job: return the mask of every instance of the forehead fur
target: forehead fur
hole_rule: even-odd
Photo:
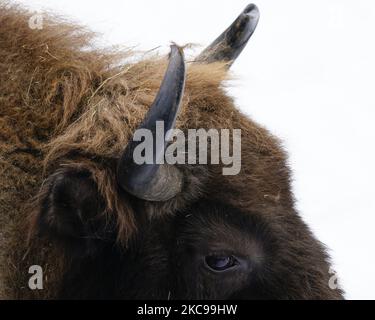
[[[84,98],[83,109],[77,116],[75,120],[68,124],[63,132],[54,138],[47,146],[48,154],[46,161],[54,161],[73,151],[93,156],[111,158],[118,158],[125,147],[128,143],[137,127],[141,123],[153,101],[161,84],[166,68],[167,60],[156,58],[124,66],[119,73],[104,79],[92,95]],[[214,64],[206,65],[189,66],[185,93],[182,104],[182,110],[178,118],[177,127],[182,129],[208,127],[216,128],[218,124],[224,128],[228,119],[222,116],[226,109],[231,107],[231,101],[225,95],[220,85],[227,75],[223,64]],[[221,117],[214,116],[214,112]],[[208,116],[211,112],[212,119]]]

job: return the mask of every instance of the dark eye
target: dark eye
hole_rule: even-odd
[[[205,261],[208,267],[213,270],[216,271],[224,271],[233,267],[238,264],[238,261],[232,256],[217,256],[214,255],[210,256],[206,256]]]

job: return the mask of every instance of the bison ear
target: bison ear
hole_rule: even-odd
[[[50,239],[56,240],[65,247],[78,248],[84,248],[105,237],[105,229],[110,225],[106,223],[104,213],[104,202],[98,191],[97,185],[92,178],[90,172],[74,169],[62,169],[50,176],[45,184],[43,193],[40,202],[39,210],[34,222],[34,230],[40,236],[46,237]]]

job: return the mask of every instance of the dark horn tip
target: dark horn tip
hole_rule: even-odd
[[[246,14],[255,13],[259,13],[259,11],[258,7],[254,4],[250,4],[244,9],[243,13]]]
[[[258,7],[254,4],[249,4],[245,9],[242,14],[243,17],[245,17],[250,20],[258,22],[260,15],[260,13]]]
[[[195,62],[214,63],[212,62],[218,61],[227,62],[228,67],[230,67],[240,54],[253,34],[257,26],[260,15],[258,7],[254,4],[249,4],[226,30],[204,50],[202,52],[195,60]]]
[[[244,10],[240,16],[238,17],[241,19],[247,19],[250,23],[255,24],[258,22],[260,15],[260,13],[258,7],[254,4],[249,4]]]

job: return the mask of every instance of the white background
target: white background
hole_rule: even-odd
[[[233,67],[239,79],[229,91],[236,99],[241,110],[282,138],[290,156],[290,164],[294,172],[294,189],[301,214],[320,240],[328,246],[348,299],[374,299],[375,239],[375,170],[373,165],[375,161],[374,141],[375,137],[375,0],[304,0],[254,0],[260,9],[261,19],[258,28],[246,49]],[[122,44],[148,50],[161,45],[160,52],[167,52],[170,41],[175,41],[180,44],[195,43],[206,45],[222,32],[247,4],[247,0],[216,1],[198,0],[181,1],[171,0],[122,0],[88,1],[66,0],[19,0],[34,9],[47,9],[64,14],[103,34],[102,44]]]

